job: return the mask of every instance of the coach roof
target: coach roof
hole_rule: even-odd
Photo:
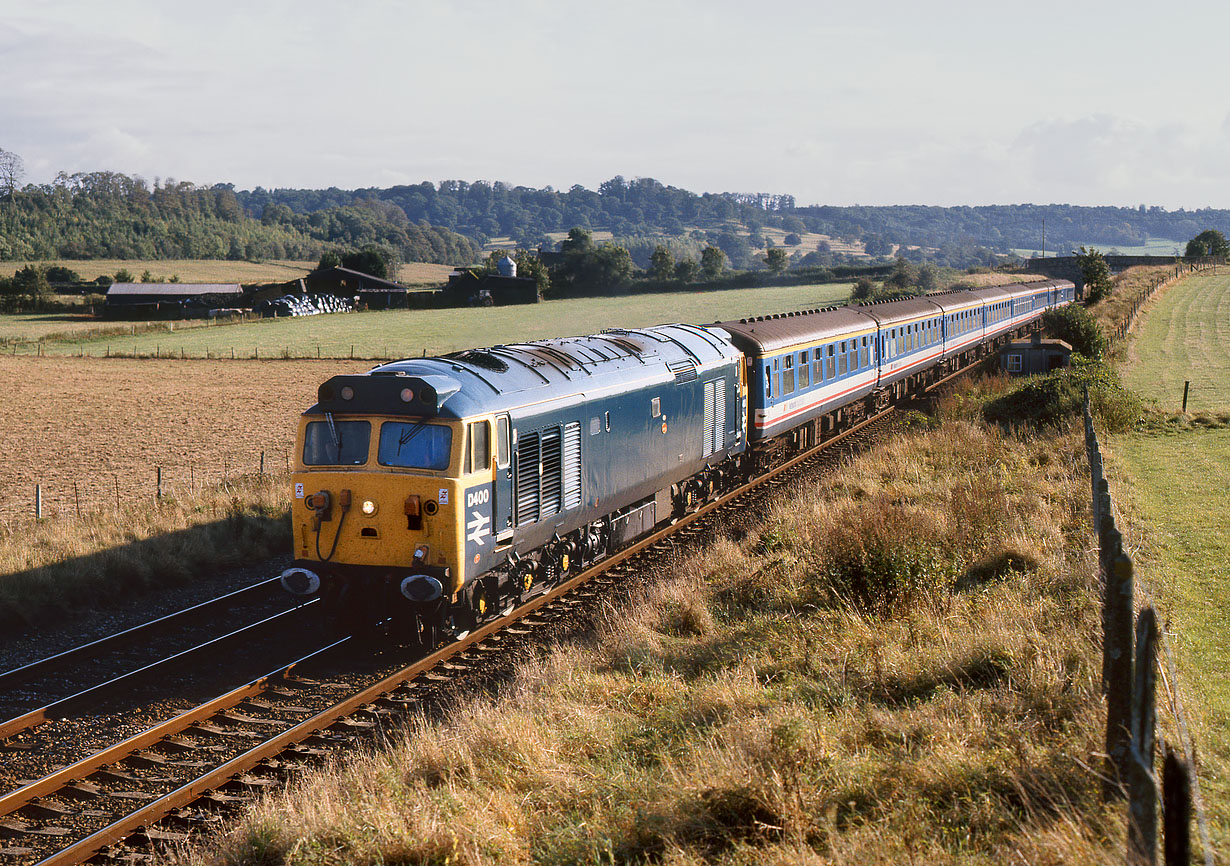
[[[760,355],[784,350],[800,345],[842,337],[875,327],[875,321],[859,308],[849,307],[833,307],[822,309],[788,313],[717,323],[711,327],[727,330],[736,346],[751,354]]]

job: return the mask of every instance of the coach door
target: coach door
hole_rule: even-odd
[[[497,415],[495,421],[495,455],[496,469],[493,490],[494,501],[492,512],[495,526],[496,548],[511,542],[513,534],[513,472],[511,462],[510,424],[508,415]]]

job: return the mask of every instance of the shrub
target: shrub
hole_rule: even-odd
[[[950,583],[954,575],[954,566],[945,550],[935,540],[934,519],[916,509],[892,502],[887,496],[874,498],[870,508],[866,502],[852,505],[832,527],[824,542],[823,573],[829,592],[862,610],[879,615],[897,614],[905,607],[932,598]]]
[[[1070,344],[1074,351],[1088,358],[1101,358],[1105,353],[1108,345],[1107,340],[1099,324],[1092,317],[1085,308],[1075,304],[1070,304],[1063,307],[1047,310],[1042,317],[1042,325],[1047,332]]]
[[[1076,358],[1072,367],[1029,379],[1018,387],[987,403],[982,411],[986,421],[1003,425],[1058,425],[1081,414],[1083,410],[1085,387],[1089,389],[1091,409],[1107,432],[1121,432],[1134,426],[1143,412],[1143,405],[1139,397],[1122,387],[1113,369],[1101,361],[1086,361]]]

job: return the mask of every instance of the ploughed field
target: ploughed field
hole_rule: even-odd
[[[366,370],[370,364],[349,361],[293,362],[107,360],[0,356],[0,392],[6,395],[0,417],[5,433],[5,457],[0,463],[0,519],[32,518],[36,483],[43,486],[44,514],[74,514],[79,497],[82,513],[115,506],[117,485],[121,504],[149,503],[155,494],[157,467],[163,466],[164,492],[171,495],[231,476],[256,473],[264,450],[267,471],[282,471],[290,457],[298,415],[315,401],[316,387],[333,374]]]

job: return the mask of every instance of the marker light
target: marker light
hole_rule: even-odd
[[[361,505],[361,510],[364,515],[371,516],[377,512],[377,506],[375,502],[370,500],[365,500]]]
[[[408,403],[414,401],[414,391],[410,388],[403,388],[400,394],[401,400]]]
[[[426,560],[429,552],[429,549],[427,545],[419,545],[414,552],[413,558],[415,562],[420,562]]]
[[[348,401],[354,399],[354,389],[350,386],[342,386],[340,393],[341,398]]]

